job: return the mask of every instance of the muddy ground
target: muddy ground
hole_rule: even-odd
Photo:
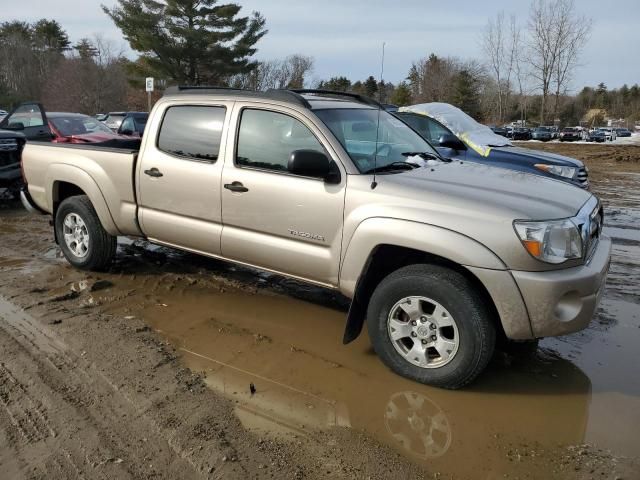
[[[365,335],[347,347],[340,344],[347,302],[336,294],[280,277],[121,238],[117,261],[108,273],[87,275],[69,267],[54,245],[48,218],[28,216],[16,203],[0,202],[0,478],[423,478],[640,479],[638,428],[640,424],[640,376],[637,372],[640,333],[640,146],[529,144],[525,146],[546,149],[584,159],[590,168],[593,189],[606,203],[606,230],[614,239],[613,266],[602,305],[588,330],[562,338],[542,340],[537,349],[499,350],[486,373],[472,387],[455,393],[423,386],[394,375],[378,361]]]

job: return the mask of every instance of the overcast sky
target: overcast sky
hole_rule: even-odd
[[[396,82],[404,79],[412,62],[432,52],[442,56],[452,55],[464,59],[481,58],[480,38],[488,19],[503,11],[516,14],[520,23],[526,24],[529,2],[522,0],[450,0],[446,2],[426,0],[238,0],[246,13],[258,9],[266,18],[269,32],[258,45],[260,59],[281,58],[293,53],[301,53],[315,57],[314,78],[326,78],[336,75],[345,75],[352,79],[361,79],[371,74],[379,76],[381,44],[386,41],[385,79]],[[581,12],[593,18],[594,29],[582,57],[583,66],[579,68],[572,83],[573,89],[604,82],[611,88],[640,82],[640,0],[619,0],[608,2],[600,0],[575,0]],[[31,21],[44,17],[58,20],[68,32],[72,41],[98,33],[127,47],[118,30],[100,8],[100,4],[114,5],[117,0],[34,0],[16,1],[2,0],[0,21],[15,19]]]

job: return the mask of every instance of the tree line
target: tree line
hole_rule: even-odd
[[[382,81],[372,75],[357,80],[343,74],[322,80],[314,77],[314,59],[302,53],[293,53],[283,58],[258,61],[255,56],[259,42],[268,32],[265,18],[257,11],[245,16],[239,4],[221,4],[216,0],[119,0],[113,8],[102,7],[139,57],[133,60],[124,56],[124,51],[102,37],[82,38],[73,44],[62,26],[55,21],[44,19],[30,24],[19,21],[0,23],[0,105],[7,107],[25,100],[41,100],[49,110],[65,110],[92,113],[112,110],[145,108],[144,77],[152,76],[160,81],[160,85],[183,84],[206,84],[258,90],[309,87],[358,93],[401,106],[415,103],[434,102],[452,103],[480,121],[499,124],[519,119],[545,123],[577,124],[586,118],[601,121],[604,114],[635,121],[640,119],[640,101],[637,84],[609,91],[604,85],[586,87],[576,95],[569,94],[569,88],[591,30],[591,20],[579,14],[573,0],[533,0],[525,22],[501,13],[489,20],[479,41],[484,58],[468,60],[431,53],[411,63],[403,81],[396,83]]]

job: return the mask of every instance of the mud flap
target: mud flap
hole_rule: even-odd
[[[361,334],[366,314],[367,306],[363,304],[358,300],[358,296],[356,295],[350,306],[347,318],[347,322],[344,333],[343,340],[343,344],[347,344],[355,340]]]

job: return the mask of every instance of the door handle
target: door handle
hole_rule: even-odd
[[[144,173],[149,176],[158,178],[163,176],[163,175],[157,168],[153,167],[153,168],[146,170],[144,170]]]
[[[234,192],[241,192],[243,193],[248,191],[249,189],[245,187],[244,187],[242,183],[237,181],[235,181],[229,184],[224,184],[224,188],[230,190]]]

